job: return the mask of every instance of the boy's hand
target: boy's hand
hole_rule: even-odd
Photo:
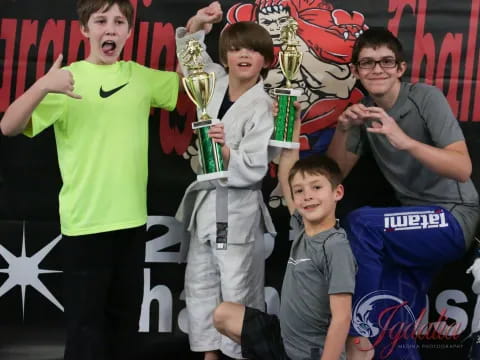
[[[50,93],[61,93],[76,99],[81,99],[81,96],[73,92],[74,88],[74,80],[71,72],[67,70],[61,69],[61,63],[64,55],[60,54],[48,72],[44,75],[40,81],[40,83],[43,89]]]
[[[272,111],[273,117],[276,118],[278,114],[279,110],[278,103],[275,99],[273,102]]]
[[[229,161],[230,157],[230,149],[225,143],[225,139],[224,124],[222,123],[217,123],[210,128],[208,134],[213,141],[221,146],[221,150],[225,168],[229,167],[228,166]]]
[[[339,116],[338,121],[337,127],[346,132],[350,127],[363,124],[368,117],[370,116],[368,108],[364,105],[359,103],[360,104],[355,104],[349,107]]]
[[[210,128],[208,134],[211,137],[213,141],[223,146],[225,145],[225,141],[224,124],[222,123],[217,123]]]
[[[368,107],[369,115],[369,119],[373,119],[372,123],[372,127],[367,128],[367,131],[371,133],[382,134],[386,136],[391,145],[397,149],[402,150],[407,150],[412,142],[412,138],[411,138],[400,128],[395,120],[385,112],[385,110],[379,107]]]
[[[220,4],[217,0],[208,6],[197,11],[197,14],[189,19],[187,23],[186,28],[189,33],[193,33],[203,29],[207,35],[211,31],[213,24],[221,21],[223,17],[223,12]]]
[[[295,109],[296,113],[294,128],[294,135],[296,131],[297,136],[295,141],[299,142],[298,141],[298,136],[300,135],[301,121],[301,110],[302,106],[300,101],[295,101],[294,104]]]

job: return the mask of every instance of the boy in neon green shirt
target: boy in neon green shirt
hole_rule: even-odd
[[[63,185],[59,197],[61,230],[63,235],[65,284],[65,309],[67,321],[67,334],[65,359],[135,359],[135,346],[131,341],[136,338],[143,287],[143,266],[145,250],[144,234],[147,217],[146,205],[148,136],[148,119],[151,106],[171,110],[176,106],[179,82],[177,73],[150,69],[131,61],[118,61],[122,49],[131,32],[134,10],[129,0],[79,0],[77,6],[82,32],[90,40],[91,52],[86,59],[61,68],[62,55],[58,57],[50,70],[8,108],[0,124],[1,133],[10,136],[22,133],[31,137],[53,124]]]

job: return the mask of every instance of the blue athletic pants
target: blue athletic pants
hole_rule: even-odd
[[[402,207],[380,208],[363,207],[348,214],[345,226],[352,249],[358,265],[353,303],[352,325],[350,335],[368,337],[375,346],[375,359],[408,360],[420,359],[415,340],[415,322],[425,307],[427,294],[434,274],[444,265],[461,257],[466,252],[463,232],[457,221],[449,211],[437,206],[421,207]]]

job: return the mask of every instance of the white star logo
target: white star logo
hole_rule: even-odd
[[[0,298],[18,284],[21,288],[22,296],[22,317],[24,317],[25,297],[26,286],[30,285],[62,311],[64,311],[63,307],[54,296],[38,278],[39,274],[63,272],[59,270],[48,270],[40,269],[39,265],[48,254],[61,239],[61,235],[58,236],[46,246],[31,257],[26,257],[25,240],[25,224],[23,228],[22,254],[18,257],[15,256],[0,244],[0,254],[7,262],[9,266],[7,269],[0,269],[0,273],[7,273],[9,276],[5,282],[0,287]]]

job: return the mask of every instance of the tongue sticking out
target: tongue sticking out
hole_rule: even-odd
[[[102,50],[106,56],[112,56],[116,47],[116,45],[115,43],[110,41],[107,41],[102,44]]]

